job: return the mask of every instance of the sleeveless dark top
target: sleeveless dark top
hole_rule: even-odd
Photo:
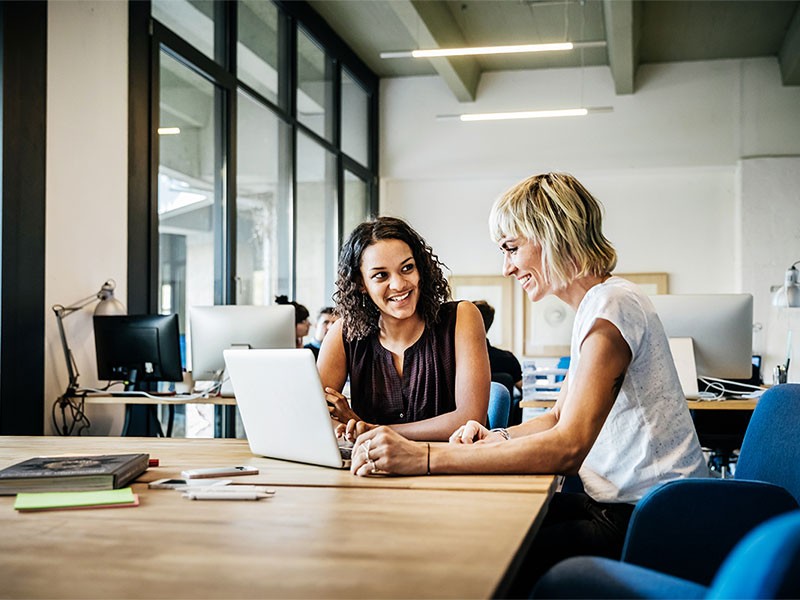
[[[391,352],[380,344],[378,332],[363,339],[344,342],[348,370],[350,377],[350,391],[352,408],[361,419],[371,423],[386,425],[424,420],[455,410],[455,328],[458,302],[446,302],[440,307],[438,323],[432,328],[426,326],[420,338],[404,352],[403,371],[402,379],[398,374],[393,362]]]

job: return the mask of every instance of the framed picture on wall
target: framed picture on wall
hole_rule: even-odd
[[[638,285],[648,295],[669,294],[668,273],[614,273],[614,275],[628,280]]]
[[[487,335],[492,345],[498,348],[513,350],[513,289],[514,282],[509,278],[497,275],[492,276],[470,275],[452,275],[449,280],[453,298],[457,300],[467,300],[471,301],[484,300],[495,309],[494,321]]]
[[[524,304],[523,315],[525,337],[523,347],[524,356],[540,356],[553,357],[568,356],[570,352],[570,346],[571,334],[575,316],[575,311],[568,305],[554,296],[547,296],[534,303],[524,296],[523,300]]]

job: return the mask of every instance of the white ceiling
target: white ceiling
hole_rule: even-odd
[[[474,101],[480,75],[487,71],[556,68],[609,65],[618,95],[636,92],[636,71],[639,64],[775,56],[779,62],[784,85],[800,85],[800,0],[310,0],[309,4],[378,76],[387,77],[439,74],[460,101]],[[605,41],[606,46],[556,53],[426,59],[380,59],[380,52],[426,48],[558,42]]]

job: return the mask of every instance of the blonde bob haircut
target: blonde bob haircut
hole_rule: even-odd
[[[565,173],[546,173],[533,176],[519,183],[503,194],[494,204],[490,212],[489,223],[490,234],[496,243],[505,238],[524,238],[540,245],[542,249],[542,276],[557,288],[563,288],[575,279],[590,275],[601,277],[611,273],[616,266],[617,258],[616,251],[602,233],[602,206],[575,177]]]

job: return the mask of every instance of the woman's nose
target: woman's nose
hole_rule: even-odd
[[[515,267],[508,254],[503,254],[503,276],[510,276],[513,271],[514,271]]]
[[[389,279],[389,285],[391,289],[401,290],[404,286],[404,278],[401,273],[396,273],[391,275]]]

